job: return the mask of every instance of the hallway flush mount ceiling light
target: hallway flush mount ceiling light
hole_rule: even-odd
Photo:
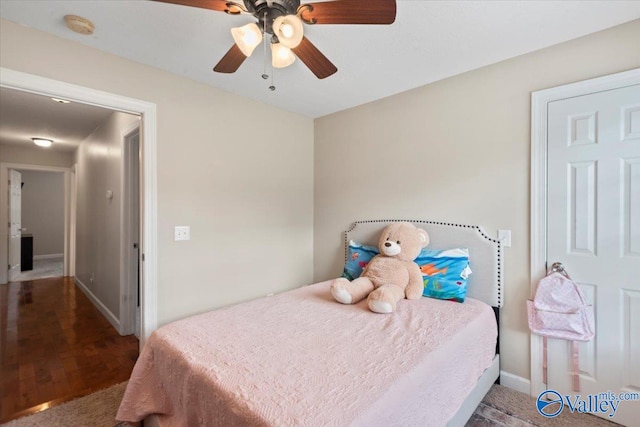
[[[231,30],[235,43],[213,69],[221,73],[234,73],[264,39],[266,52],[267,36],[270,36],[272,58],[271,63],[274,68],[281,68],[291,65],[297,57],[310,69],[317,78],[323,79],[332,75],[337,71],[336,66],[305,37],[303,24],[393,24],[396,16],[396,0],[335,0],[300,4],[300,0],[155,0],[155,1],[189,6],[224,12],[231,15],[249,14],[257,21]],[[265,72],[262,78],[269,78]]]
[[[37,145],[41,147],[49,147],[52,145],[53,141],[49,139],[37,138],[31,138],[33,142]]]

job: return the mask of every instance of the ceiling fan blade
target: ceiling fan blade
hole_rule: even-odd
[[[240,4],[235,1],[219,0],[155,0],[153,1],[189,6],[224,12],[231,14],[238,14],[245,10],[243,5]]]
[[[337,0],[324,2],[308,3],[301,5],[299,9],[301,19],[307,23],[324,24],[391,24],[395,21],[396,13],[396,0]]]
[[[297,47],[292,49],[296,56],[314,73],[318,79],[323,79],[337,72],[337,69],[333,63],[328,59],[304,36],[301,42]]]
[[[222,73],[234,73],[240,66],[244,62],[247,57],[243,54],[239,47],[234,43],[233,45],[213,69],[214,71]]]

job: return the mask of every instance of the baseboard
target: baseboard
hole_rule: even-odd
[[[61,258],[61,260],[64,256],[63,252],[58,254],[51,254],[39,255],[35,255],[33,256],[33,260],[52,259],[57,258]]]
[[[504,371],[500,371],[500,384],[508,388],[530,395],[531,391],[531,384],[530,380],[526,379]]]
[[[74,281],[76,284],[82,291],[92,302],[96,307],[99,310],[118,332],[120,331],[120,322],[118,318],[95,296],[86,286],[83,282],[76,277],[74,277]]]

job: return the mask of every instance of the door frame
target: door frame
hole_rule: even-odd
[[[19,212],[21,217],[19,221],[20,225],[16,231],[21,235],[22,231],[22,172],[15,168],[7,168],[7,178],[0,177],[2,182],[7,182],[7,191],[2,191],[2,193],[7,195],[7,211],[8,221],[7,240],[6,244],[7,248],[7,280],[9,280],[14,276],[19,276],[22,270],[23,265],[22,254],[23,253],[21,236],[18,240],[17,242],[11,242],[14,238],[14,214],[16,206],[14,204],[14,178],[13,173],[15,172],[21,183],[19,200],[20,206]],[[15,254],[17,263],[12,265],[10,262]],[[18,253],[11,253],[16,249]]]
[[[141,252],[142,265],[141,272],[141,325],[140,350],[157,326],[157,269],[158,246],[157,239],[157,121],[156,104],[146,101],[122,96],[14,70],[0,67],[0,86],[32,93],[71,100],[77,102],[129,113],[140,115],[140,142],[142,167],[141,182],[141,227],[142,231]],[[6,240],[7,227],[0,227],[0,239]]]
[[[134,256],[138,256],[139,263],[139,250],[134,250],[132,242],[141,242],[140,236],[133,233],[136,218],[132,217],[132,210],[135,202],[140,208],[140,191],[138,191],[138,200],[134,200],[132,180],[133,174],[133,163],[138,162],[138,185],[140,181],[140,128],[140,124],[136,123],[121,132],[121,148],[122,152],[121,177],[121,194],[123,195],[120,214],[121,218],[120,259],[120,335],[128,335],[135,332],[138,285],[138,272],[132,261]],[[138,134],[138,151],[134,152],[130,138]],[[138,221],[138,231],[140,231],[139,223]]]
[[[530,295],[533,297],[537,284],[546,274],[547,250],[547,147],[548,103],[555,101],[615,89],[640,83],[640,68],[619,73],[538,91],[532,93],[531,122],[531,181],[530,250]],[[546,389],[546,385],[542,382],[542,340],[540,336],[530,334],[530,356],[531,396],[537,396]]]
[[[71,168],[2,162],[0,165],[0,200],[4,201],[8,205],[8,199],[4,200],[4,197],[8,197],[8,178],[9,170],[49,172],[54,173],[62,173],[64,184],[63,194],[64,200],[64,233],[63,256],[63,275],[68,277],[71,273],[71,253],[75,252],[75,241],[71,240],[70,236],[75,233],[75,223],[71,222],[72,212],[76,208],[70,203],[72,189],[70,185],[71,175]],[[0,259],[0,266],[3,261],[5,256],[8,258],[8,234],[7,230],[3,230],[0,234],[0,241],[4,242],[3,247],[7,246],[6,253],[3,250]],[[8,213],[4,209],[0,214],[0,224],[8,223]],[[5,283],[8,279],[8,273],[3,269],[4,273],[3,278]],[[3,264],[8,266],[8,261]]]

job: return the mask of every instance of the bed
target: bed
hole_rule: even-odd
[[[409,221],[430,232],[430,247],[445,249],[455,247],[469,247],[472,274],[469,279],[467,298],[464,303],[428,298],[401,302],[393,315],[370,313],[364,301],[354,305],[342,305],[332,299],[327,281],[188,318],[163,326],[154,332],[143,349],[134,369],[117,415],[117,420],[165,426],[463,426],[499,375],[497,312],[502,303],[502,248],[498,241],[487,236],[480,227],[429,221]],[[345,234],[345,249],[351,240],[374,246],[385,224],[396,220],[356,221]]]

